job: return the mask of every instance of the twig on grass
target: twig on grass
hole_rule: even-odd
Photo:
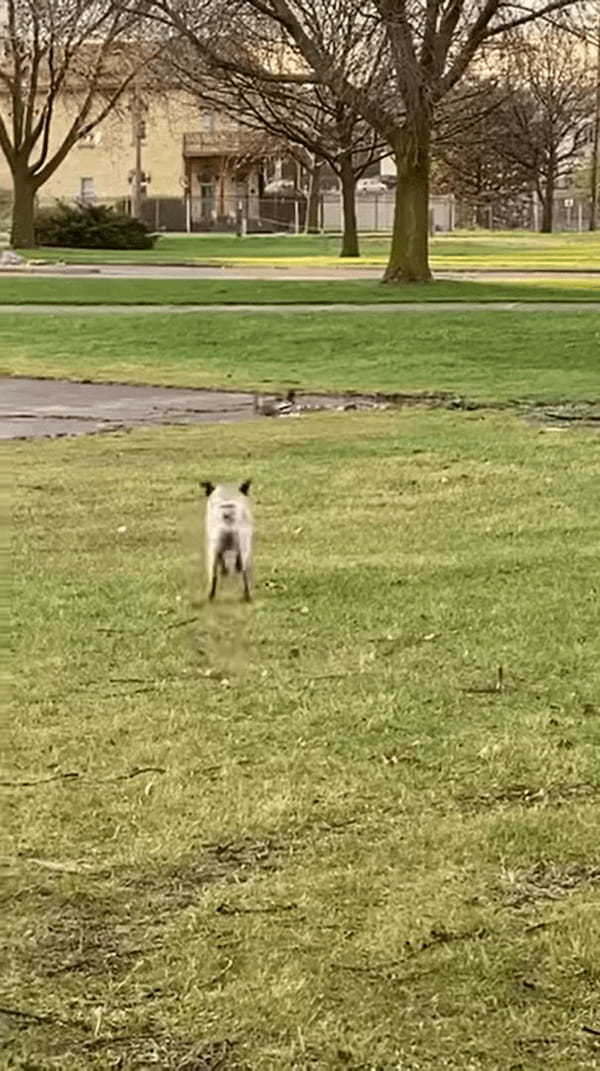
[[[88,1025],[79,1020],[63,1020],[57,1017],[47,1015],[43,1015],[33,1012],[25,1011],[21,1009],[0,1006],[0,1013],[5,1015],[34,1023],[59,1026],[69,1028],[75,1028],[89,1032]]]
[[[372,965],[348,964],[332,961],[330,965],[337,969],[347,971],[353,973],[364,973],[377,975],[385,971],[401,966],[401,961],[396,960]]]
[[[141,636],[144,632],[136,630],[97,626],[95,631],[105,634]],[[188,624],[194,623],[200,619],[197,615],[193,617],[170,623],[165,626],[165,630],[181,627]]]
[[[108,778],[94,779],[88,779],[95,783],[110,783],[134,778],[144,773],[157,773],[162,774],[166,773],[166,768],[149,766],[147,767],[135,768],[127,774],[123,774]]]
[[[504,672],[503,667],[501,664],[497,669],[496,681],[493,685],[480,687],[465,687],[461,688],[462,691],[469,694],[500,694],[504,689]]]
[[[72,863],[62,863],[34,857],[20,856],[15,857],[20,861],[27,862],[52,871],[67,873],[86,873],[95,872],[92,867],[87,864],[79,865]]]
[[[34,1021],[42,1023],[53,1022],[55,1021],[50,1016],[40,1015],[36,1013],[24,1011],[20,1009],[9,1008],[0,1006],[0,1014],[2,1014],[17,1018]]]
[[[327,673],[314,675],[306,677],[306,685],[317,681],[334,680],[340,680],[361,675],[363,675],[356,671],[353,671],[345,673]]]
[[[0,780],[0,786],[13,787],[30,787],[53,782],[58,780],[77,779],[81,776],[78,772],[67,772],[53,775],[49,777],[35,780],[25,780],[21,781],[13,780]]]
[[[106,693],[101,693],[101,698],[115,698],[146,693],[156,691],[158,686],[157,683],[149,686]]]
[[[62,964],[47,971],[49,977],[72,971],[77,971],[89,966],[96,967],[98,962],[89,957]],[[110,960],[118,960],[125,959],[144,954],[164,947],[163,943],[157,942],[155,944],[116,952],[109,953],[106,957],[106,963]]]
[[[345,964],[333,961],[330,965],[337,969],[349,972],[366,974],[371,980],[380,982],[407,985],[419,980],[428,975],[436,973],[437,967],[415,970],[402,975],[393,974],[394,969],[402,966],[402,961],[396,961],[375,965],[355,965]]]
[[[233,965],[233,959],[228,959],[225,967],[220,970],[217,974],[212,977],[208,983],[208,985],[212,986],[217,984],[225,975],[230,970]]]
[[[582,1031],[593,1036],[597,1036],[600,1037],[600,1029],[593,1028],[587,1025],[583,1025],[581,1028]]]
[[[84,782],[98,784],[107,783],[111,783],[134,778],[144,773],[158,773],[162,774],[166,773],[166,768],[147,766],[149,767],[135,768],[128,773],[106,778],[94,778],[86,777],[78,772],[72,772],[54,775],[48,778],[28,781],[4,780],[0,781],[0,786],[17,787],[31,787],[60,780],[77,780]]]
[[[297,903],[263,906],[265,907],[244,907],[232,905],[231,906],[224,902],[218,905],[215,909],[216,913],[227,916],[245,914],[269,914],[296,910],[298,906]]]
[[[156,681],[148,678],[131,678],[127,677],[119,678],[121,677],[113,678],[107,678],[109,683],[125,683],[148,684],[153,684],[157,683]],[[99,681],[88,681],[88,686],[96,684],[101,684],[105,681],[97,680]]]
[[[166,630],[182,627],[189,624],[194,623],[200,619],[198,615],[189,618],[174,622],[166,625]]]

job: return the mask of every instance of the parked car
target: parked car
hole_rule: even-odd
[[[360,194],[377,194],[387,192],[388,187],[380,176],[371,176],[360,179],[357,183],[357,192]]]
[[[269,196],[293,196],[298,192],[295,187],[293,180],[281,178],[270,181],[264,188],[264,195]]]

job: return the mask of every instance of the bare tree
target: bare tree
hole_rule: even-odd
[[[592,148],[590,166],[590,210],[589,231],[595,231],[597,227],[598,205],[598,195],[600,180],[599,158],[600,154],[600,14],[595,29],[596,38],[594,43],[595,51],[595,79],[594,112],[592,140]]]
[[[204,102],[209,102],[224,114],[235,117],[241,125],[267,132],[287,145],[291,153],[311,175],[311,192],[318,195],[319,179],[323,163],[327,163],[341,183],[344,225],[341,257],[359,256],[359,249],[355,199],[357,180],[388,151],[384,141],[353,108],[335,97],[327,85],[260,78],[260,70],[252,64],[248,69],[244,61],[248,38],[239,58],[239,67],[220,64],[186,40],[175,42],[163,58],[168,77]],[[314,226],[313,213],[307,210],[307,228]],[[235,62],[236,51],[233,47],[226,55]],[[318,196],[309,197],[311,206],[318,205]]]
[[[296,47],[287,40],[278,24],[244,3],[231,7],[218,1],[198,7],[183,0],[157,0],[152,6],[155,19],[172,27],[177,35],[161,60],[169,76],[204,101],[213,103],[223,114],[234,115],[240,124],[266,131],[285,142],[311,175],[311,207],[318,203],[319,177],[325,162],[341,181],[344,227],[341,256],[359,256],[355,198],[357,180],[389,150],[382,135],[372,128],[345,97],[338,96],[330,84],[320,81],[309,68]],[[345,34],[338,35],[337,63],[349,73],[355,66],[355,52],[363,21],[357,17],[347,23]],[[324,9],[322,26],[333,41],[333,25],[328,29],[328,9]],[[307,212],[308,226],[314,213]]]
[[[488,40],[539,19],[578,7],[578,0],[327,0],[239,0],[228,8],[236,22],[238,39],[242,41],[249,25],[275,24],[285,48],[287,71],[277,71],[253,43],[242,60],[220,55],[217,60],[254,71],[260,67],[262,78],[285,81],[293,71],[298,82],[315,81],[330,88],[335,97],[354,109],[388,142],[395,157],[398,177],[394,228],[385,281],[429,281],[428,245],[431,142],[436,109],[463,79],[472,62]],[[176,26],[181,26],[182,12],[188,12],[191,0],[157,0],[157,7],[170,15]],[[197,38],[199,46],[214,57],[219,50],[218,41]],[[344,42],[344,63],[339,64],[340,44]]]
[[[333,96],[327,86],[288,86],[256,83],[238,90],[237,95],[241,122],[257,125],[268,130],[288,143],[294,156],[300,148],[302,162],[312,158],[311,179],[311,191],[318,195],[319,178],[324,161],[339,180],[342,194],[343,230],[340,257],[359,257],[359,245],[356,206],[356,184],[372,164],[378,162],[386,152],[385,142],[353,109]],[[310,204],[307,216],[309,230],[311,226]],[[315,195],[312,199],[312,205],[319,203]]]
[[[450,96],[437,118],[432,147],[432,187],[435,193],[455,195],[459,203],[459,209],[470,226],[491,226],[493,220],[499,218],[502,226],[512,227],[522,225],[523,213],[530,207],[532,183],[530,177],[519,164],[506,158],[504,152],[506,91],[492,79],[469,80],[458,92]]]
[[[58,168],[78,141],[90,133],[115,108],[147,60],[148,52],[133,46],[140,27],[139,15],[128,12],[112,0],[7,0],[6,24],[3,30],[3,53],[0,62],[0,84],[6,104],[0,117],[0,144],[12,174],[14,192],[11,243],[16,248],[34,247],[34,206],[37,192]],[[56,121],[61,113],[67,115],[66,123]]]
[[[550,233],[553,228],[554,201],[557,184],[571,172],[589,138],[589,130],[594,108],[594,92],[589,60],[578,38],[561,28],[550,24],[537,27],[528,32],[518,30],[508,36],[502,54],[496,62],[503,67],[502,82],[505,99],[498,112],[498,120],[495,126],[495,151],[510,166],[514,166],[536,191],[542,207],[541,230]]]

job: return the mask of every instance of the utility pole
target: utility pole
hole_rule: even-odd
[[[600,141],[600,17],[597,26],[595,81],[595,106],[590,174],[590,210],[589,231],[596,231],[598,223],[598,197]]]
[[[141,218],[143,192],[142,187],[143,180],[142,159],[142,145],[144,138],[144,125],[142,105],[138,87],[134,86],[131,103],[132,123],[132,140],[134,148],[134,166],[132,180],[131,215],[136,218]]]

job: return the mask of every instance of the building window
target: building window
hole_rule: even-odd
[[[212,109],[211,111],[201,111],[199,117],[200,132],[213,136],[215,132],[215,113]]]
[[[95,148],[99,144],[100,138],[99,133],[95,130],[87,133],[80,138],[77,143],[78,148]]]
[[[94,181],[94,177],[82,177],[80,180],[80,189],[79,196],[81,201],[88,203],[94,201],[96,197]]]

